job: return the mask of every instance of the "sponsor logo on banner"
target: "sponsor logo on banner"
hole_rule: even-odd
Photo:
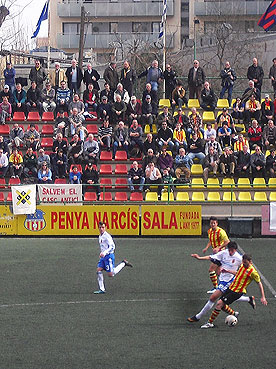
[[[44,218],[44,214],[46,214],[41,210],[37,209],[35,213],[33,214],[27,215],[25,220],[24,222],[24,226],[27,230],[31,231],[36,232],[43,230],[46,226],[46,222]]]

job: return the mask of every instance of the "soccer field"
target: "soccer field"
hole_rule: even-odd
[[[230,328],[224,324],[225,313],[221,313],[215,323],[217,328],[205,330],[200,329],[201,322],[190,324],[185,319],[199,311],[208,298],[206,292],[211,286],[208,274],[208,261],[196,261],[189,256],[193,252],[201,253],[208,239],[152,238],[116,238],[116,264],[126,257],[133,263],[134,269],[126,268],[113,279],[105,278],[107,293],[103,295],[92,295],[92,291],[98,288],[96,280],[96,268],[99,252],[98,239],[16,239],[2,238],[0,244],[1,301],[0,305],[1,327],[1,340],[0,369],[162,369],[241,369],[267,369],[275,367],[275,314],[276,300],[272,292],[276,287],[275,261],[276,257],[275,239],[237,240],[244,251],[253,255],[253,261],[266,279],[264,285],[268,303],[267,307],[261,306],[258,287],[253,283],[249,286],[248,293],[257,296],[257,310],[253,310],[247,302],[236,303],[231,306],[240,312],[238,326]],[[201,321],[207,321],[208,316]]]

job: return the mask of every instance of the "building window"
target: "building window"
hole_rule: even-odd
[[[152,22],[152,33],[155,34],[159,34],[160,30],[160,23],[158,22]]]
[[[118,22],[110,22],[109,25],[110,29],[109,30],[110,33],[118,33]]]
[[[137,33],[147,33],[151,32],[151,24],[148,22],[132,22],[132,32]]]
[[[63,30],[63,34],[79,34],[80,30],[80,23],[63,23],[62,26]]]

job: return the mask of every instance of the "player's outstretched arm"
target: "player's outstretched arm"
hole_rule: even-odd
[[[199,260],[210,260],[210,256],[209,255],[205,256],[200,256],[197,254],[191,254],[191,256]]]
[[[265,296],[263,286],[261,282],[258,283],[260,289],[261,295],[261,300],[262,304],[266,306],[267,305],[267,301]]]

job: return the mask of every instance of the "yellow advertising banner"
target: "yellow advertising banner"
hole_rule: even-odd
[[[13,215],[11,208],[8,206],[0,206],[0,234],[1,236],[8,235],[17,235],[17,230],[18,232],[17,225],[17,217]]]
[[[201,235],[202,231],[202,226],[201,205],[195,205],[188,206],[179,205],[141,205],[141,235],[173,235],[183,236],[190,235]]]
[[[63,236],[78,235],[85,236],[98,235],[98,225],[99,221],[106,222],[107,230],[113,235],[139,235],[139,205],[129,206],[115,206],[38,206],[34,215],[21,215],[17,216],[18,222],[18,235],[34,235],[38,236],[47,235],[65,235]]]

